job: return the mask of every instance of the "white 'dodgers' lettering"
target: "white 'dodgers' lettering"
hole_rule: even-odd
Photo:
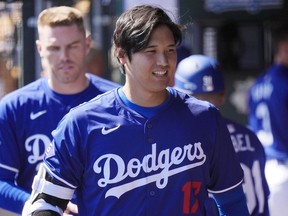
[[[172,150],[166,149],[159,152],[157,157],[157,145],[156,143],[152,145],[152,153],[143,157],[142,161],[136,158],[132,158],[126,165],[124,161],[120,156],[113,154],[108,154],[100,156],[95,162],[93,168],[96,173],[103,173],[103,178],[99,179],[98,184],[99,187],[104,187],[108,185],[120,182],[129,176],[130,178],[136,178],[142,169],[145,173],[149,173],[153,171],[162,170],[158,173],[141,179],[137,179],[119,186],[113,187],[108,190],[105,197],[114,196],[118,198],[126,192],[141,186],[143,186],[156,181],[156,186],[160,189],[164,188],[168,183],[168,178],[174,175],[199,166],[203,164],[206,160],[206,156],[201,146],[200,142],[193,144],[189,144],[182,147],[177,147]],[[117,166],[117,172],[115,176],[111,176],[110,168],[112,164]],[[182,166],[180,164],[187,158],[192,163]],[[176,169],[170,170],[171,165],[180,165]],[[104,161],[104,164],[99,162]]]

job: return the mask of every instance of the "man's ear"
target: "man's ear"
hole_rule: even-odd
[[[123,65],[127,62],[127,58],[126,58],[127,56],[125,51],[121,48],[116,48],[116,56],[120,64]]]
[[[41,58],[42,56],[42,51],[41,53],[42,49],[42,46],[40,40],[36,40],[35,44],[36,43],[37,50],[40,56]]]
[[[92,37],[90,33],[88,36],[87,35],[85,40],[86,46],[86,53],[87,55],[92,45]]]
[[[225,102],[226,98],[226,90],[224,90],[220,92],[220,100],[222,106]]]

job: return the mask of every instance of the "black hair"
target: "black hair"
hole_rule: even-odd
[[[140,5],[126,11],[118,18],[113,36],[113,41],[115,48],[121,48],[124,53],[128,56],[129,60],[131,60],[131,54],[142,50],[147,47],[150,37],[152,33],[155,28],[161,25],[165,25],[172,31],[176,45],[180,44],[182,40],[182,34],[180,25],[174,23],[168,15],[163,9],[149,5]]]

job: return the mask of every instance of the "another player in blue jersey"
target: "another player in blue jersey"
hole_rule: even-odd
[[[244,190],[250,215],[257,216],[269,216],[269,211],[268,204],[269,190],[265,175],[265,168],[266,158],[263,146],[255,134],[251,130],[244,126],[229,119],[225,118],[225,121],[229,131],[236,152],[239,158],[244,174]],[[222,72],[216,60],[204,55],[191,55],[180,62],[177,68],[175,76],[175,87],[180,90],[185,92],[199,99],[208,101],[220,108],[225,103],[225,84]]]
[[[63,116],[73,107],[91,99],[99,94],[111,89],[119,86],[119,85],[87,73],[83,70],[83,64],[86,53],[89,47],[90,37],[86,37],[82,16],[78,10],[68,7],[57,7],[46,10],[40,14],[38,22],[39,38],[37,45],[42,62],[46,77],[38,80],[5,96],[0,103],[0,207],[13,212],[21,213],[23,207],[25,202],[29,197],[34,176],[37,173],[39,164],[43,159],[46,148],[51,141],[52,137],[51,133]]]
[[[77,196],[79,215],[114,215],[131,215],[168,216],[193,215],[197,216],[218,215],[218,209],[213,213],[208,197],[209,191],[216,197],[222,215],[245,216],[249,215],[242,186],[243,172],[237,158],[226,126],[219,111],[213,106],[167,86],[173,86],[177,60],[176,47],[181,41],[182,36],[180,28],[161,8],[145,5],[139,5],[123,13],[117,20],[113,38],[115,52],[126,78],[124,86],[98,96],[94,99],[71,110],[63,119],[53,134],[53,141],[47,150],[43,167],[35,180],[33,191],[22,215],[61,215],[75,190]]]
[[[255,81],[249,92],[249,122],[251,129],[255,131],[264,146],[267,157],[266,174],[267,180],[270,188],[271,194],[269,201],[270,211],[272,216],[282,215],[286,212],[288,212],[288,207],[287,203],[288,197],[288,130],[288,24],[282,24],[277,27],[273,33],[274,46],[275,50],[274,61],[272,65],[267,69],[265,73],[261,74]]]

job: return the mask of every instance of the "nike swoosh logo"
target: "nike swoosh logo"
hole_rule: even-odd
[[[116,130],[121,126],[119,125],[117,126],[112,128],[106,129],[104,126],[101,131],[103,135],[106,135]]]
[[[44,111],[40,111],[35,113],[31,112],[30,115],[30,119],[33,120],[34,120],[47,112],[47,110],[42,110]]]

